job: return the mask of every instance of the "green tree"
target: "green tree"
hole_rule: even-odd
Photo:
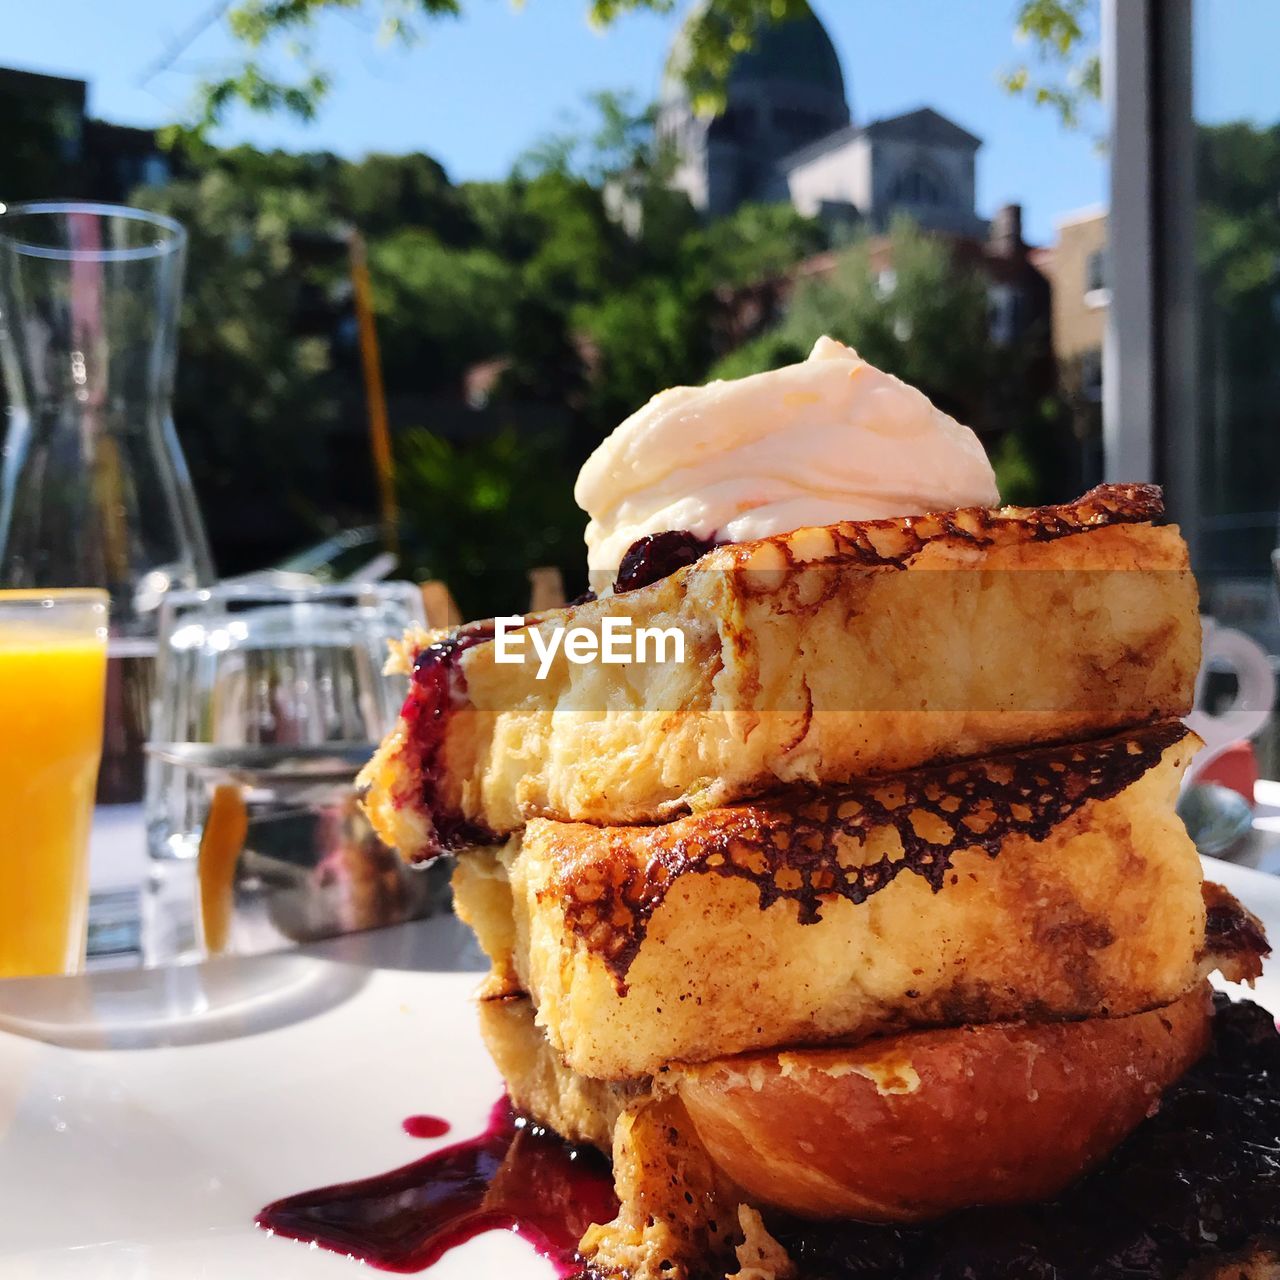
[[[573,592],[586,585],[581,555],[584,518],[571,499],[574,470],[566,461],[559,441],[545,435],[533,439],[510,429],[463,446],[420,428],[402,433],[397,450],[400,499],[405,515],[405,567],[418,581],[437,577],[447,583],[467,618],[525,612],[529,598],[528,569],[546,565],[560,566]]]
[[[1031,403],[1025,391],[1026,349],[996,347],[989,335],[986,285],[975,270],[958,265],[946,242],[923,232],[905,218],[894,222],[887,244],[864,237],[843,251],[829,275],[800,282],[781,323],[714,365],[711,377],[737,377],[803,360],[816,340],[825,333],[852,346],[868,361],[924,391],[935,404],[986,436],[1004,498],[1014,502],[1038,502],[1055,496],[1064,470],[1062,428],[1051,404]]]
[[[699,382],[710,358],[710,298],[690,294],[679,280],[657,277],[642,280],[578,311],[577,327],[589,339],[596,361],[584,408],[599,433],[606,432],[659,391],[674,384]]]
[[[370,17],[380,43],[409,47],[421,41],[433,21],[464,16],[466,0],[241,0],[215,8],[208,21],[221,21],[244,56],[227,73],[203,79],[197,85],[188,119],[169,133],[192,144],[207,138],[237,104],[259,112],[286,112],[306,121],[313,118],[332,86],[331,74],[314,59],[311,38],[317,23],[330,14]],[[1101,97],[1098,0],[1017,0],[1014,28],[1032,54],[1001,76],[1005,89],[1056,111],[1067,128],[1079,127],[1083,106]],[[793,19],[809,12],[809,0],[700,0],[688,25],[681,66],[674,68],[686,83],[699,110],[711,114],[723,107],[728,76],[735,58],[752,47],[763,25]],[[587,21],[604,29],[632,12],[672,13],[680,0],[585,0]],[[170,49],[155,63],[156,71],[172,66],[198,31]]]
[[[977,273],[957,266],[945,243],[920,231],[907,219],[894,222],[889,239],[889,268],[878,270],[873,258],[877,248],[869,238],[861,239],[842,252],[829,276],[801,281],[776,332],[761,339],[751,350],[764,367],[773,367],[808,351],[824,333],[855,347],[869,362],[923,389],[935,402],[957,409],[972,422],[979,417],[996,355],[988,335],[986,289]],[[741,352],[712,371],[717,376],[747,371]]]
[[[548,171],[531,180],[525,188],[524,206],[537,228],[536,248],[523,267],[525,290],[535,292],[544,300],[566,310],[582,300],[596,299],[623,279],[623,266],[618,259],[624,237],[607,216],[600,190],[581,177]]]
[[[456,386],[463,371],[472,363],[507,352],[513,339],[518,268],[487,248],[457,249],[443,245],[427,231],[407,227],[373,243],[370,261],[384,372],[390,385],[435,389]]]
[[[476,213],[479,226],[497,225],[501,241],[516,252],[512,288],[505,302],[508,367],[498,386],[499,398],[560,406],[572,413],[580,408],[586,373],[573,331],[573,314],[578,307],[594,302],[627,279],[625,238],[607,217],[600,190],[573,173],[546,171],[530,178],[515,176],[503,186],[486,185],[470,192],[471,197],[483,196],[486,207]]]
[[[244,56],[229,72],[199,82],[188,122],[171,132],[190,141],[204,140],[236,104],[261,112],[286,112],[304,120],[313,118],[331,86],[330,73],[315,60],[311,37],[318,21],[331,14],[371,17],[381,42],[410,46],[422,38],[433,21],[463,15],[465,0],[240,0],[214,10],[210,22],[221,20]],[[762,24],[792,19],[810,12],[808,0],[702,0],[689,23],[685,62],[679,69],[702,110],[713,111],[723,104],[725,82],[734,58],[752,47]],[[596,27],[607,27],[626,14],[643,11],[670,13],[679,0],[585,0],[586,18]],[[186,45],[173,46],[156,64],[157,70],[173,64]]]
[[[1065,128],[1079,128],[1085,108],[1102,97],[1102,72],[1099,48],[1100,8],[1098,0],[1019,0],[1014,26],[1019,37],[1030,47],[1032,57],[1006,72],[1001,79],[1006,90],[1056,112]]]
[[[827,234],[820,220],[802,215],[789,203],[761,204],[744,204],[731,214],[693,230],[683,247],[686,269],[699,272],[712,287],[719,285],[745,285],[782,274],[804,259],[827,248]]]
[[[175,420],[224,573],[259,566],[263,553],[282,552],[342,512],[325,465],[325,439],[341,420],[344,396],[326,336],[298,331],[298,316],[317,271],[299,261],[295,239],[299,232],[326,233],[333,226],[327,202],[296,184],[299,158],[266,156],[240,148],[219,158],[194,176],[135,193],[134,202],[177,218],[188,229],[189,249],[175,400]],[[361,485],[350,482],[343,487],[349,510],[361,502]]]
[[[714,363],[708,375],[711,379],[735,379],[778,368],[804,360],[813,344],[804,345],[804,339],[789,326],[784,324],[767,330],[751,340],[734,349]]]
[[[638,106],[635,94],[601,90],[586,96],[592,118],[588,124],[574,118],[566,128],[537,140],[516,159],[515,172],[522,177],[551,172],[580,177],[597,187],[624,174],[645,173],[660,181],[669,175],[673,161],[669,148],[660,145],[655,136],[657,105]]]
[[[527,180],[513,175],[503,180],[465,183],[458,189],[479,242],[509,262],[522,263],[528,260],[536,250],[541,234],[541,225],[526,205]]]
[[[476,228],[464,194],[452,185],[443,167],[429,156],[417,153],[406,155],[371,154],[359,161],[342,164],[335,175],[337,208],[369,238],[388,235],[409,227],[428,231],[445,246],[467,246],[476,240]]]
[[[1202,127],[1197,131],[1198,235],[1202,415],[1204,435],[1202,486],[1207,509],[1216,513],[1276,512],[1280,462],[1280,375],[1273,355],[1280,344],[1280,218],[1275,193],[1280,187],[1280,125],[1261,129],[1244,122]],[[1274,542],[1274,524],[1258,530],[1251,551],[1255,564],[1262,563]],[[1244,561],[1244,535],[1236,540],[1235,554]]]

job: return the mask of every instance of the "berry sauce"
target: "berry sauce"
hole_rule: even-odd
[[[421,650],[416,656],[410,690],[400,711],[418,754],[421,783],[420,802],[433,819],[440,848],[446,850],[492,841],[492,834],[483,825],[446,810],[438,796],[442,763],[440,759],[449,715],[465,699],[466,681],[457,661],[467,650],[493,640],[494,622],[486,621],[467,625]]]
[[[816,1223],[771,1216],[767,1226],[793,1257],[803,1280],[1173,1280],[1235,1252],[1280,1244],[1280,1035],[1271,1016],[1255,1004],[1218,997],[1212,1048],[1101,1168],[1081,1179],[1055,1201],[1013,1208],[967,1210],[926,1225]],[[583,1275],[576,1247],[589,1224],[610,1221],[618,1211],[608,1164],[597,1151],[570,1147],[547,1131],[516,1117],[504,1098],[483,1134],[384,1175],[289,1197],[265,1208],[256,1220],[260,1227],[401,1273],[425,1269],[452,1248],[487,1230],[514,1230],[566,1276]],[[723,1277],[723,1267],[698,1280]]]
[[[487,1128],[477,1137],[444,1148],[390,1173],[291,1196],[268,1205],[256,1218],[257,1225],[273,1233],[353,1257],[384,1271],[406,1273],[424,1270],[453,1248],[491,1229],[516,1232],[555,1265],[561,1277],[581,1274],[577,1245],[589,1224],[612,1220],[618,1209],[607,1162],[596,1150],[572,1148],[554,1135],[516,1116],[505,1098],[494,1107]]]
[[[644,536],[631,545],[621,561],[614,587],[616,593],[631,591],[655,582],[698,560],[718,545],[715,541],[702,539],[687,530],[671,530]]]
[[[402,1128],[406,1135],[416,1138],[427,1139],[437,1138],[445,1135],[452,1129],[449,1121],[437,1116],[423,1114],[407,1117],[402,1123]]]

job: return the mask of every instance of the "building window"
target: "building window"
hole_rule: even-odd
[[[56,146],[61,161],[68,164],[78,162],[82,149],[82,114],[72,106],[60,105],[53,112],[54,127],[57,140]]]
[[[170,175],[170,166],[166,157],[156,154],[151,154],[142,159],[141,166],[141,183],[150,186],[161,186],[168,182]]]
[[[936,173],[919,166],[914,166],[897,175],[890,188],[890,202],[898,204],[934,207],[952,203],[944,181]]]
[[[1110,304],[1109,274],[1106,248],[1101,248],[1091,252],[1086,258],[1084,303],[1086,307],[1093,309],[1104,308]]]
[[[1103,366],[1102,361],[1102,353],[1100,349],[1090,349],[1083,352],[1079,359],[1079,381],[1081,398],[1090,403],[1100,404],[1102,399]]]
[[[1106,250],[1101,248],[1089,253],[1086,262],[1086,272],[1085,289],[1086,293],[1101,290],[1107,287]]]
[[[1022,324],[1022,299],[1020,291],[1008,285],[992,287],[988,295],[989,334],[995,344],[1003,346],[1011,344],[1018,337]]]

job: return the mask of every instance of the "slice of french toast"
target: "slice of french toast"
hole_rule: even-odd
[[[651,822],[724,804],[788,783],[827,785],[1023,745],[1076,740],[1188,712],[1201,650],[1196,589],[1179,532],[1153,523],[1163,511],[1159,491],[1151,486],[1105,486],[1068,506],[964,510],[937,515],[843,524],[714,549],[699,561],[644,587],[528,619],[520,641],[525,660],[493,643],[491,625],[410,637],[397,659],[414,680],[401,720],[363,773],[368,811],[383,837],[410,859],[430,858],[444,848],[496,841],[535,817],[613,824]],[[561,648],[543,665],[527,632],[536,629],[544,646],[576,629],[598,640],[609,625],[680,635],[684,661],[676,661],[674,640],[660,663],[575,661]]]
[[[804,788],[647,827],[607,827],[534,820],[502,850],[477,850],[460,859],[454,878],[456,907],[494,962],[493,990],[528,992],[554,1049],[582,1075],[614,1081],[648,1075],[672,1061],[699,1061],[767,1046],[860,1038],[895,1027],[1136,1012],[1177,998],[1198,978],[1207,933],[1199,859],[1173,807],[1178,781],[1199,740],[1176,721],[1092,742],[1016,753],[820,790]]]

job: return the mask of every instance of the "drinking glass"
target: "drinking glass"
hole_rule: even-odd
[[[208,544],[170,414],[186,232],[171,219],[123,206],[48,202],[0,207],[0,360],[8,403],[8,428],[0,477],[0,586],[30,589],[94,586],[107,590],[111,603],[107,730],[99,796],[106,803],[141,800],[143,760],[159,604],[168,589],[198,587],[214,578]]]
[[[393,724],[408,687],[404,677],[384,674],[388,643],[424,621],[421,592],[410,582],[309,588],[230,586],[170,595],[163,604],[146,802],[154,890],[144,910],[144,957],[152,963],[227,950],[246,953],[411,918],[439,901],[439,879],[415,874],[379,841],[356,803],[355,775]],[[197,904],[190,925],[182,922],[183,900]]]
[[[0,591],[0,798],[0,977],[77,972],[83,965],[88,897],[88,839],[102,739],[108,612],[108,598],[101,590]]]

